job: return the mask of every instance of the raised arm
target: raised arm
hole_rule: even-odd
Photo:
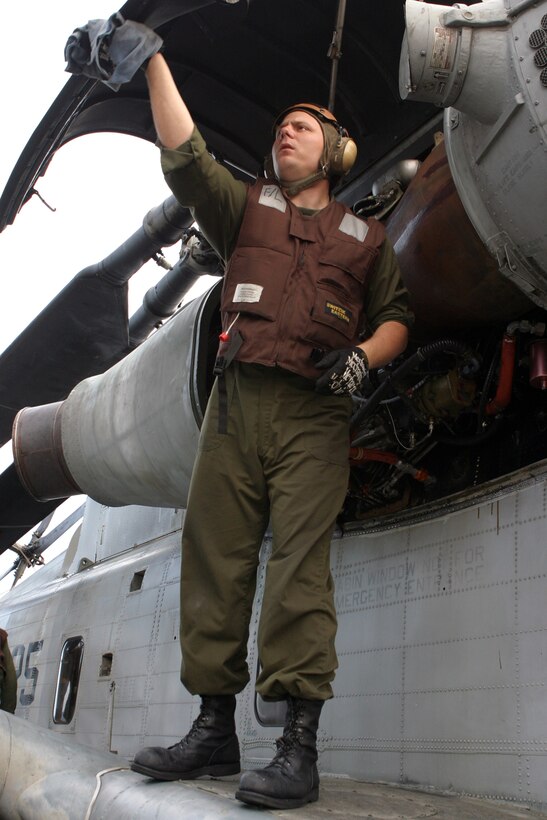
[[[194,129],[194,123],[189,111],[179,92],[167,63],[162,54],[156,53],[149,61],[146,72],[153,118],[158,138],[164,147],[172,149],[176,148],[189,139]]]

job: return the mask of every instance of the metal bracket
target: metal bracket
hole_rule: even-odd
[[[500,272],[503,276],[511,281],[536,304],[545,309],[547,305],[547,289],[545,280],[532,269],[525,258],[506,233],[503,231],[488,240],[487,245],[489,251],[496,258]]]
[[[482,6],[474,5],[472,9],[462,4],[459,4],[440,16],[439,19],[440,23],[447,28],[455,28],[470,27],[474,28],[500,26],[510,26],[510,21],[506,12],[500,9],[489,9]]]
[[[531,7],[537,5],[538,0],[521,0],[513,6],[511,4],[512,0],[505,0],[505,4],[508,10],[508,14],[510,18],[514,18]]]
[[[523,95],[520,91],[515,96],[504,109],[496,121],[489,130],[486,135],[476,153],[475,161],[478,166],[481,162],[493,143],[504,129],[508,122],[519,109],[526,103]]]
[[[86,557],[82,557],[78,565],[78,567],[76,571],[79,572],[89,568],[89,567],[93,566],[94,562]]]
[[[459,127],[460,123],[460,112],[455,109],[450,109],[450,113],[448,119],[450,130],[453,130]]]

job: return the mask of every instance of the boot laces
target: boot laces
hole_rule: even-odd
[[[205,727],[208,717],[207,713],[202,710],[198,716],[194,721],[188,733],[179,741],[168,748],[171,749],[187,745],[194,737],[200,733],[201,729]]]
[[[290,760],[291,754],[297,746],[301,745],[301,729],[298,724],[298,720],[301,716],[302,708],[300,704],[297,704],[292,712],[289,723],[284,732],[283,736],[276,740],[276,753],[270,765],[278,767],[282,767],[286,765],[292,765]]]
[[[288,766],[291,766],[291,752],[294,751],[297,742],[297,738],[291,738],[281,737],[276,740],[276,752],[271,762],[268,767],[278,768],[282,769]]]

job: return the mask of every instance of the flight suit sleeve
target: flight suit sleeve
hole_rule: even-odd
[[[366,306],[367,331],[372,334],[380,325],[388,321],[396,321],[410,328],[415,320],[409,305],[409,299],[408,292],[403,283],[400,270],[394,250],[389,240],[385,239],[381,246],[379,255],[367,285]]]
[[[231,173],[211,156],[199,131],[195,128],[189,140],[175,149],[161,148],[161,159],[162,169],[167,183],[180,204],[190,209],[199,227],[211,245],[224,261],[228,260],[234,248],[242,221],[246,203],[247,185],[241,181],[235,179]]]
[[[17,705],[17,682],[15,668],[12,656],[6,639],[3,647],[4,663],[4,669],[0,670],[2,676],[1,689],[1,700],[0,707],[2,710],[14,713]]]

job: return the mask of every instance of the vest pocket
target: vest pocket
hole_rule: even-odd
[[[331,348],[339,347],[356,337],[360,310],[345,291],[334,283],[319,283],[316,290],[315,298],[304,339],[319,345],[325,345]]]
[[[263,248],[243,248],[235,251],[231,258],[229,267],[226,273],[221,308],[223,312],[248,314],[257,316],[274,322],[278,316],[291,266],[291,256],[275,251]]]
[[[352,242],[331,239],[326,242],[319,260],[321,279],[325,277],[338,280],[341,285],[354,292],[355,284],[362,286],[366,279],[368,273],[377,258],[377,250],[364,244],[358,245]]]

